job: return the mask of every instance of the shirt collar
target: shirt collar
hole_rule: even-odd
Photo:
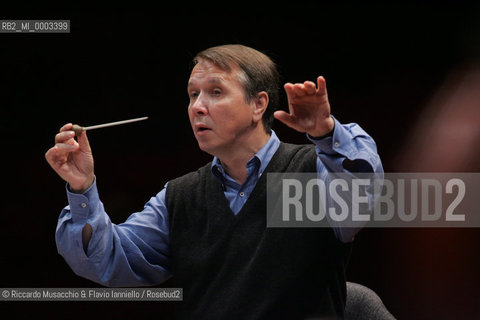
[[[270,138],[268,140],[262,148],[247,162],[247,167],[251,165],[251,164],[255,165],[258,169],[257,173],[259,177],[263,172],[277,150],[280,144],[280,141],[275,132],[272,129]],[[213,174],[219,179],[223,180],[226,174],[221,164],[220,160],[216,157],[214,157],[211,167]]]

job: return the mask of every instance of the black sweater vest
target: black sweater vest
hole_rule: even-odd
[[[220,182],[212,175],[210,163],[196,171],[169,182],[166,193],[167,208],[169,213],[172,266],[175,286],[183,288],[183,301],[177,304],[177,315],[182,319],[232,320],[237,319],[303,319],[311,317],[342,318],[346,299],[345,278],[345,267],[350,251],[350,245],[346,245],[337,240],[331,228],[266,228],[266,172],[315,172],[316,153],[313,146],[300,146],[281,143],[278,149],[240,212],[236,215],[231,211]]]

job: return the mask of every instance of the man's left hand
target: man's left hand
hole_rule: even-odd
[[[289,107],[289,113],[282,111],[275,111],[274,117],[288,126],[299,132],[305,132],[314,137],[321,137],[330,133],[334,127],[334,121],[330,114],[330,107],[327,94],[325,79],[320,75],[317,79],[317,86],[311,81],[306,81],[303,83],[286,83],[284,86],[287,96]]]

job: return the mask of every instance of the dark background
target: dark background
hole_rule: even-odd
[[[71,34],[0,34],[0,130],[2,187],[0,208],[0,287],[94,287],[98,285],[76,276],[57,253],[54,236],[58,215],[67,202],[64,183],[48,166],[43,154],[53,145],[54,134],[66,122],[90,125],[149,115],[147,122],[89,132],[100,195],[113,222],[120,223],[158,192],[168,180],[198,168],[212,157],[199,151],[188,121],[186,86],[192,57],[200,50],[217,44],[238,43],[254,47],[270,55],[278,65],[285,81],[296,82],[315,79],[320,74],[326,78],[333,113],[342,123],[357,122],[375,138],[386,173],[397,170],[399,153],[409,131],[416,122],[422,109],[452,72],[476,64],[480,58],[480,7],[466,2],[380,3],[295,2],[287,6],[261,7],[244,4],[182,4],[175,8],[158,6],[141,10],[112,8],[107,11],[79,10],[38,12],[31,8],[13,12],[2,10],[0,19],[71,19]],[[357,237],[348,270],[348,280],[366,285],[377,292],[389,310],[399,319],[472,319],[480,317],[478,288],[480,284],[480,230],[465,229],[364,229]],[[174,303],[105,302],[7,303],[0,303],[0,310],[14,310],[17,316],[97,317],[116,318],[128,317],[171,319]],[[284,142],[307,143],[305,137],[276,122],[273,128]]]

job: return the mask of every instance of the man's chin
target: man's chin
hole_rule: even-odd
[[[203,151],[209,154],[214,156],[214,149],[210,144],[203,142],[197,140],[199,148]]]

